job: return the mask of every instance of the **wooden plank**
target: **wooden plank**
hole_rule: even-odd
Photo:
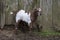
[[[5,23],[5,1],[4,0],[0,1],[2,2],[1,7],[2,5],[2,9],[1,12],[2,10],[1,15],[1,27],[2,29]]]
[[[53,3],[53,26],[54,26],[56,30],[60,30],[60,0],[54,0]]]
[[[42,22],[41,22],[43,26],[43,31],[48,31],[46,30],[51,31],[52,21],[52,0],[40,0],[41,4],[40,2],[40,6],[42,9]]]

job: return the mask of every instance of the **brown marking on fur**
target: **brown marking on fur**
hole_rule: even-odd
[[[39,10],[36,9],[35,8],[31,14],[31,19],[30,30],[32,30],[34,24],[35,25],[39,25],[35,22],[37,22],[37,18],[38,16]],[[37,27],[38,29],[39,32],[39,27]],[[41,13],[40,14],[41,16]]]

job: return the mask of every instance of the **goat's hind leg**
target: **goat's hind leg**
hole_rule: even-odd
[[[16,35],[17,34],[18,24],[17,22],[15,25],[15,27],[13,31]]]

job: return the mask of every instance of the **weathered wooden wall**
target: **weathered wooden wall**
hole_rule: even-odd
[[[52,24],[52,0],[40,0],[41,4],[40,2],[40,6],[42,9],[42,15],[41,22],[43,26],[43,30],[47,31],[51,31],[52,29],[51,30]]]
[[[60,30],[60,0],[53,0],[53,6],[52,4],[53,8],[53,13],[52,11],[53,15],[52,13],[53,19],[53,26],[58,30]]]
[[[1,27],[3,27],[5,23],[5,0],[0,0],[0,23]]]
[[[0,13],[1,16],[0,17],[1,21],[0,19],[0,23],[1,25],[8,24],[14,24],[15,22],[15,12],[12,16],[10,13],[12,10],[14,12],[21,9],[25,9],[26,11],[34,9],[36,7],[40,7],[42,10],[42,16],[37,17],[39,18],[38,23],[39,21],[39,24],[43,25],[43,31],[52,31],[53,29],[53,27],[58,27],[59,29],[60,25],[59,26],[60,22],[60,15],[59,17],[60,11],[60,0],[5,0],[4,5],[5,5],[4,9],[5,11]],[[3,15],[3,16],[2,17],[2,15]]]

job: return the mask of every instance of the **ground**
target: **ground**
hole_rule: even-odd
[[[45,35],[47,34],[41,35],[42,33],[35,32],[29,33],[23,33],[19,30],[18,30],[16,35],[12,29],[10,30],[11,29],[7,30],[9,29],[4,29],[1,31],[0,29],[0,40],[60,40],[60,36],[58,35]]]
[[[60,40],[60,33],[56,32],[58,33],[50,32],[51,33],[47,32],[36,32],[36,31],[29,33],[23,33],[19,30],[18,30],[16,35],[14,30],[15,26],[13,29],[13,26],[6,26],[6,28],[5,26],[3,30],[0,29],[0,40]]]

